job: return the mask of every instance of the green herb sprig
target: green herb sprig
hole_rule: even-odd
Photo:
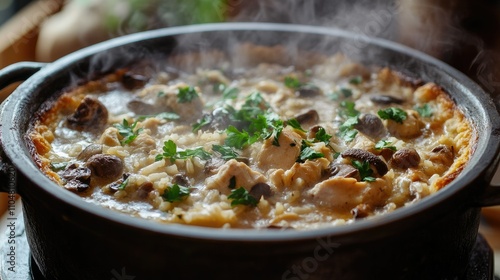
[[[181,151],[177,151],[177,145],[172,140],[164,141],[163,153],[157,155],[154,160],[158,161],[164,159],[168,159],[173,162],[178,159],[185,159],[193,157],[197,157],[202,159],[207,160],[211,158],[211,154],[206,151],[201,147],[193,149],[188,149]]]
[[[385,120],[389,119],[395,121],[399,123],[403,123],[403,121],[407,119],[407,113],[403,110],[399,108],[394,107],[390,107],[388,108],[379,110],[378,113],[379,117]]]
[[[132,124],[130,126],[129,122],[125,119],[124,118],[121,124],[117,124],[113,125],[118,129],[119,134],[124,138],[119,142],[123,145],[121,146],[126,145],[132,143],[142,131],[143,130],[142,128],[138,129],[135,129],[137,125],[138,121],[136,121]]]
[[[372,178],[373,171],[370,166],[369,162],[365,161],[361,162],[362,161],[353,160],[352,163],[353,166],[358,169],[360,176],[362,181],[370,182],[374,182],[376,180],[373,176]]]
[[[258,203],[259,201],[255,198],[249,194],[249,193],[245,188],[241,187],[234,189],[231,190],[231,194],[227,198],[233,201],[231,201],[231,206],[244,205],[251,206],[255,207]]]
[[[175,184],[171,186],[169,186],[165,189],[163,194],[161,195],[164,200],[170,202],[176,202],[181,201],[190,194],[190,189],[187,187],[177,185],[179,184]]]

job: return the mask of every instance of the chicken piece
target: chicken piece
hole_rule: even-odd
[[[217,189],[220,193],[225,194],[229,194],[231,190],[230,185],[234,188],[244,187],[248,192],[255,185],[258,183],[264,183],[267,181],[265,176],[258,172],[252,170],[249,166],[244,163],[233,160],[230,160],[220,167],[216,175],[209,177],[206,181],[206,185],[207,189]]]
[[[323,158],[312,161],[309,160],[304,163],[295,163],[291,168],[291,169],[284,172],[273,172],[270,177],[272,181],[278,189],[282,188],[286,188],[296,190],[301,190],[307,187],[313,186],[321,180],[324,169],[325,171],[328,167],[329,161]]]
[[[393,120],[387,120],[387,129],[389,130],[390,134],[398,138],[414,138],[419,136],[422,134],[422,130],[426,125],[421,121],[417,112],[413,110],[407,110],[407,117],[401,124]]]
[[[113,127],[109,127],[104,131],[99,140],[99,143],[110,147],[119,146],[121,145],[118,136],[119,134],[117,129]]]
[[[155,139],[148,134],[146,133],[140,133],[134,141],[133,141],[128,145],[134,149],[132,153],[142,153],[147,154],[152,150],[156,148],[156,144]]]
[[[273,145],[273,137],[266,139],[258,156],[258,161],[257,163],[259,167],[264,170],[275,169],[282,169],[286,170],[291,168],[295,163],[300,153],[301,141],[302,139],[300,135],[287,127],[286,127],[279,136],[278,140],[279,146]]]
[[[337,210],[349,212],[359,204],[367,204],[373,206],[380,206],[384,205],[386,200],[390,194],[390,189],[387,185],[385,180],[378,179],[374,182],[369,183],[365,182],[359,182],[354,178],[333,177],[316,184],[313,188],[307,192],[312,198],[315,203],[321,206],[334,208]]]

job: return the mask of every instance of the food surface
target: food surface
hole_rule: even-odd
[[[215,52],[208,54],[215,59],[198,63],[201,58],[195,54],[185,54],[161,62],[139,64],[66,91],[56,100],[46,105],[34,122],[30,135],[36,151],[34,157],[41,170],[62,187],[77,194],[88,202],[135,216],[162,222],[226,228],[306,229],[351,223],[358,219],[371,218],[414,203],[444,187],[458,176],[473,152],[475,140],[474,128],[439,85],[410,80],[387,68],[372,68],[353,63],[340,54],[328,57],[320,57],[292,66],[273,57],[274,50],[263,48],[256,51],[263,59],[244,66],[231,62],[223,53]]]

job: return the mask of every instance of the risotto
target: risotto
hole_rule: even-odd
[[[98,207],[105,207],[131,215],[160,222],[225,228],[304,229],[345,224],[377,216],[414,203],[444,187],[459,175],[472,153],[475,134],[470,123],[444,91],[434,83],[411,80],[387,68],[366,67],[350,61],[340,54],[313,59],[295,66],[273,58],[273,50],[262,49],[263,62],[236,66],[224,53],[212,52],[212,63],[196,63],[198,54],[187,54],[167,59],[163,62],[145,63],[116,72],[65,91],[55,100],[46,104],[33,123],[30,136],[36,150],[34,157],[41,170],[59,185]]]

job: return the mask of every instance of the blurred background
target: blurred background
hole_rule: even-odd
[[[40,61],[49,62],[83,47],[111,38],[137,32],[165,27],[198,23],[250,21],[296,23],[341,28],[366,36],[379,37],[398,42],[427,53],[455,67],[477,82],[500,103],[500,0],[305,0],[168,0],[4,0],[0,1],[0,68],[19,61]],[[496,207],[484,210],[485,221],[480,230],[488,239],[493,248],[500,251],[500,212]],[[8,94],[11,88],[0,93],[0,100]],[[2,211],[2,200],[0,196],[0,214]],[[497,252],[497,262],[500,257]]]

